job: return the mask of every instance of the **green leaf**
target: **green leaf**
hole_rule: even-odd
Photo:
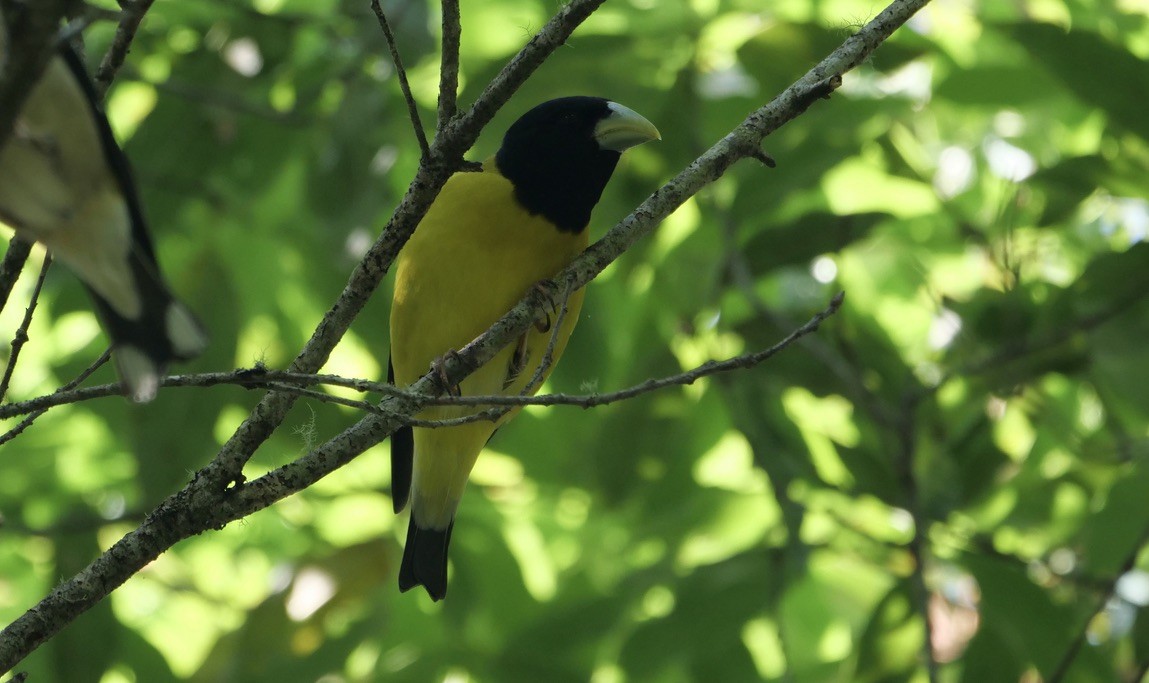
[[[1015,64],[983,64],[970,67],[957,67],[938,83],[934,91],[936,97],[950,100],[957,104],[977,106],[995,107],[1005,100],[1018,107],[1033,106],[1050,100],[1058,84],[1045,73],[1025,65]]]
[[[891,216],[880,213],[868,213],[839,216],[822,212],[815,212],[783,225],[764,228],[748,241],[742,249],[754,274],[768,273],[783,266],[794,265],[807,266],[816,256],[836,252],[864,239],[877,225]]]
[[[1005,31],[1027,50],[1037,63],[1043,66],[1050,75],[1064,84],[1084,105],[1105,111],[1113,122],[1149,141],[1149,123],[1137,98],[1128,98],[1128,93],[1149,91],[1149,64],[1135,55],[1126,48],[1091,31],[1076,29],[1068,31],[1050,24],[1034,23],[1020,23],[1004,27]]]
[[[851,679],[860,683],[892,683],[899,681],[909,680],[917,668],[922,646],[924,627],[915,610],[909,581],[901,581],[894,586],[876,606],[860,638],[857,649],[858,655],[854,673]]]
[[[1013,670],[1032,665],[1047,674],[1060,659],[1080,622],[1071,611],[1054,603],[1053,596],[1028,579],[1023,565],[985,556],[966,554],[961,561],[977,581],[981,596],[980,605],[982,623],[992,625],[992,634],[1007,648],[1011,656],[1005,660]]]

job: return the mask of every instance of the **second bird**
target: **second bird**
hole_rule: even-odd
[[[456,174],[450,178],[399,256],[391,318],[390,380],[403,387],[417,380],[445,353],[465,346],[507,312],[541,281],[552,278],[587,246],[589,219],[624,149],[661,137],[654,125],[632,110],[600,97],[569,97],[544,102],[521,117],[509,129],[498,152],[477,172]],[[438,429],[404,427],[392,436],[392,487],[396,512],[411,502],[411,517],[399,577],[401,591],[421,584],[435,601],[445,597],[447,585],[447,551],[456,512],[470,472],[486,442],[513,411],[496,423],[485,421]],[[519,394],[536,372],[552,332],[540,324],[459,384],[461,395]],[[557,363],[574,328],[582,302],[582,290],[569,296],[568,311],[557,334],[553,360]],[[453,418],[476,413],[473,407],[441,406],[424,409],[418,417],[425,420]]]
[[[162,277],[126,158],[117,145],[80,56],[64,43],[29,94],[8,141],[0,151],[0,221],[14,229],[21,237],[43,243],[56,259],[76,273],[92,295],[98,316],[112,341],[116,366],[124,387],[133,399],[142,403],[154,399],[168,362],[193,358],[204,349],[208,338],[188,308],[174,299]],[[0,20],[0,56],[9,48],[5,28]]]

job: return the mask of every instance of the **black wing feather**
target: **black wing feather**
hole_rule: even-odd
[[[408,424],[397,429],[391,436],[391,472],[393,505],[395,513],[399,513],[406,505],[409,498],[413,469],[413,430]],[[387,381],[394,385],[394,369],[389,356]]]

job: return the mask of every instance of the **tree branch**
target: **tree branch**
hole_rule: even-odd
[[[134,0],[124,5],[112,44],[102,60],[94,76],[95,90],[102,100],[119,70],[123,65],[139,26],[154,0]]]
[[[387,396],[380,404],[390,416],[369,415],[304,456],[248,483],[240,473],[246,460],[280,423],[295,399],[282,393],[269,393],[216,456],[186,487],[163,501],[142,523],[73,577],[60,583],[47,597],[0,632],[0,671],[5,671],[179,540],[242,518],[314,483],[383,439],[423,406],[423,397]],[[397,251],[406,240],[449,175],[454,161],[460,158],[502,104],[603,0],[577,0],[563,7],[487,87],[473,107],[444,127],[431,146],[432,164],[423,163],[384,232],[351,276],[349,283],[291,366],[294,371],[311,372],[319,368],[387,271]],[[581,287],[698,190],[722,175],[735,161],[753,154],[763,137],[798,115],[801,98],[862,61],[928,0],[897,0],[799,81],[746,120],[646,201],[556,278],[560,286]],[[449,383],[457,383],[531,325],[545,302],[540,294],[534,293],[443,365]],[[408,389],[418,395],[430,395],[438,391],[436,379],[427,374]]]
[[[838,312],[844,299],[844,292],[838,292],[824,310],[817,314],[806,323],[769,348],[719,361],[711,360],[684,372],[660,378],[650,379],[625,389],[603,394],[578,395],[552,394],[537,396],[516,395],[474,396],[468,397],[440,396],[425,400],[424,405],[488,405],[505,406],[469,416],[425,422],[411,420],[409,424],[434,428],[454,426],[484,420],[496,420],[514,406],[537,405],[569,405],[590,408],[626,400],[668,387],[690,385],[699,379],[709,376],[753,367],[776,355],[803,337],[816,331],[825,320]]]
[[[799,339],[816,331],[822,322],[839,311],[845,293],[838,293],[826,308],[785,338],[769,348],[719,361],[709,361],[682,373],[648,380],[624,389],[603,394],[593,394],[493,395],[456,396],[452,395],[420,396],[386,383],[345,377],[259,369],[244,369],[223,373],[205,373],[170,376],[162,379],[161,387],[203,388],[222,385],[231,385],[254,389],[271,389],[355,408],[382,416],[395,416],[392,412],[371,403],[341,398],[304,388],[323,385],[342,387],[362,392],[373,392],[420,401],[425,405],[493,406],[515,407],[532,405],[543,406],[577,406],[585,409],[613,403],[672,386],[690,385],[702,377],[753,367],[775,355]],[[0,420],[24,414],[38,415],[53,407],[111,396],[120,396],[119,384],[107,384],[81,389],[74,388],[108,357],[107,351],[96,364],[75,380],[54,393],[25,401],[0,406]],[[450,420],[404,420],[410,425],[432,428],[498,418],[505,410]],[[552,335],[540,367],[545,368],[547,355],[552,353],[556,337]],[[542,373],[538,371],[528,385],[536,384]],[[553,325],[561,325],[563,311]],[[0,436],[0,446],[9,438]]]
[[[11,342],[11,352],[2,377],[0,377],[0,401],[6,396],[14,369],[24,344],[29,340],[28,332],[46,276],[52,262],[51,257],[46,255],[23,318]]]
[[[417,104],[411,91],[405,68],[389,23],[380,5],[379,0],[371,0],[371,6],[386,40],[398,78],[401,90],[407,106],[408,112],[421,153],[421,159],[426,160],[430,159],[431,155],[427,139],[418,110]]]
[[[459,57],[461,34],[460,8],[458,0],[444,0],[441,4],[442,18],[442,37],[437,132],[443,130],[456,114],[457,108],[457,96],[460,66]]]
[[[111,347],[109,347],[78,376],[52,394],[48,398],[62,394],[66,395],[80,384],[111,358]],[[7,443],[18,436],[47,411],[48,407],[18,412],[13,415],[29,413],[27,417],[0,437],[0,445]],[[105,385],[106,395],[118,395],[121,390],[118,383]],[[2,407],[7,408],[11,406],[21,404],[10,404]]]

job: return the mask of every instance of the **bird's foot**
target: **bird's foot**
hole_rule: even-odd
[[[525,368],[529,360],[530,354],[527,345],[527,335],[523,334],[518,338],[511,356],[508,362],[507,372],[503,384],[504,389],[508,388],[519,376]]]
[[[439,388],[448,395],[458,397],[461,393],[458,384],[451,384],[448,378],[445,365],[447,361],[452,359],[459,360],[459,354],[455,349],[450,349],[441,356],[433,361],[430,369],[439,385]]]
[[[560,304],[559,298],[561,293],[558,285],[554,280],[546,279],[537,282],[533,287],[533,291],[540,297],[541,301],[550,310],[544,310],[534,324],[536,329],[540,333],[545,333],[550,331],[552,324],[551,313],[557,314]]]

